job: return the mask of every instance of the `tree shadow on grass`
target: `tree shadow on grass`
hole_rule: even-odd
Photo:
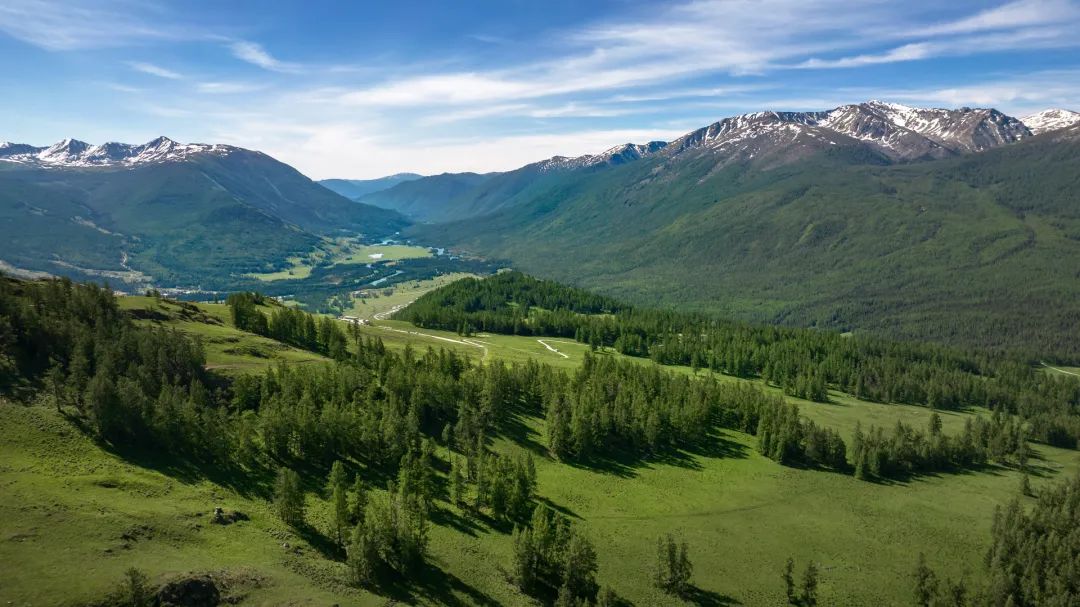
[[[723,430],[713,429],[702,439],[698,441],[660,447],[656,452],[648,453],[625,448],[614,448],[607,454],[595,455],[583,460],[570,460],[565,463],[576,467],[618,476],[622,478],[635,478],[639,469],[660,465],[664,465],[700,471],[704,467],[698,458],[721,459],[742,459],[748,457],[748,450],[746,446],[729,438]]]
[[[382,581],[368,588],[375,593],[405,604],[416,604],[420,598],[439,605],[446,605],[452,607],[461,607],[477,605],[487,607],[499,606],[499,602],[480,590],[469,585],[453,574],[442,569],[431,563],[427,563],[421,571],[411,578],[407,579],[400,574],[392,573],[383,576]]]
[[[431,511],[430,519],[432,523],[438,526],[448,527],[464,534],[475,537],[481,532],[485,529],[480,525],[471,517],[463,515],[446,508],[436,508]]]
[[[884,486],[909,486],[913,483],[930,479],[939,479],[947,477],[968,476],[975,474],[982,474],[999,477],[1004,475],[1007,471],[1018,469],[1016,466],[989,462],[988,463],[973,467],[964,467],[954,466],[937,470],[915,470],[894,472],[887,476],[866,477],[858,480],[872,484]],[[832,470],[828,468],[821,468],[809,467],[808,469],[831,471],[851,476],[852,472],[850,468],[843,470]]]
[[[344,561],[346,557],[346,553],[343,547],[339,546],[333,539],[322,533],[309,523],[305,522],[291,527],[294,532],[324,558],[333,561]]]
[[[537,496],[536,500],[538,504],[542,504],[554,511],[568,518],[574,518],[579,520],[583,520],[582,517],[569,508],[554,502],[549,498],[545,496]]]
[[[529,418],[540,419],[538,415],[520,408],[508,413],[505,419],[497,426],[497,434],[538,455],[546,455],[548,449],[537,440],[540,434],[527,424],[525,420]]]
[[[701,607],[717,607],[741,605],[741,602],[732,597],[712,591],[703,589],[693,584],[682,594],[682,598],[688,602]]]
[[[261,465],[245,468],[233,462],[219,463],[198,460],[187,456],[176,455],[160,450],[153,450],[136,447],[118,447],[108,444],[102,444],[104,448],[126,462],[139,467],[155,471],[185,484],[192,485],[204,480],[229,489],[245,499],[267,499],[272,495],[273,479],[273,471]]]

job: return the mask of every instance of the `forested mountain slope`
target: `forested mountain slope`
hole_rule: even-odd
[[[1080,172],[1080,125],[985,150],[931,161],[896,163],[879,150],[847,136],[822,137],[804,124],[792,133],[785,124],[741,143],[735,155],[714,146],[692,146],[673,156],[673,146],[631,163],[567,171],[551,182],[535,182],[483,218],[414,228],[414,234],[471,251],[512,260],[521,269],[640,303],[713,311],[736,318],[847,330],[882,332],[895,336],[998,348],[1019,348],[1080,358],[1075,328],[1080,320]]]
[[[16,268],[131,283],[152,279],[158,284],[197,285],[209,275],[218,278],[263,271],[285,263],[288,255],[312,250],[322,236],[339,234],[385,236],[405,224],[397,213],[352,202],[312,182],[294,169],[261,153],[228,146],[181,145],[163,138],[142,146],[106,145],[92,147],[72,141],[32,154],[8,155],[0,163],[0,260]]]

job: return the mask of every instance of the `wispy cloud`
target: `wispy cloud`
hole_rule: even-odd
[[[136,71],[166,79],[178,80],[183,79],[183,75],[177,72],[151,63],[133,61],[128,63],[129,67]]]
[[[235,41],[228,46],[235,57],[241,60],[252,64],[267,70],[279,72],[293,72],[298,70],[298,65],[291,63],[282,61],[274,57],[259,44],[248,41]]]
[[[266,88],[265,85],[252,83],[242,82],[211,81],[196,83],[196,91],[209,94],[239,94],[252,92]]]
[[[74,0],[62,3],[48,0],[5,0],[0,6],[0,31],[25,42],[48,50],[59,51],[100,48],[114,48],[151,41],[166,41],[206,39],[212,36],[208,28],[188,26],[177,15],[167,14],[153,3],[128,0]]]
[[[1040,25],[1059,25],[1077,21],[1080,17],[1080,8],[1068,0],[1018,0],[983,10],[973,15],[949,22],[922,28],[922,34],[928,36],[951,34],[960,34],[993,30],[1008,30]]]
[[[315,43],[301,51],[295,38],[274,36],[273,12],[230,31],[222,29],[237,10],[182,13],[151,0],[0,0],[0,33],[51,51],[99,49],[106,66],[120,65],[163,80],[157,81],[123,70],[93,75],[106,100],[126,94],[124,109],[155,131],[262,149],[316,176],[370,176],[404,170],[427,172],[508,168],[549,156],[596,152],[620,143],[672,137],[726,116],[761,109],[824,109],[873,97],[933,105],[992,105],[1013,113],[1049,106],[1080,106],[1080,72],[1032,72],[1032,59],[1038,50],[1062,65],[1080,65],[1074,51],[1080,47],[1080,0],[957,0],[947,6],[922,2],[826,0],[696,0],[656,3],[644,11],[618,9],[571,26],[524,37],[502,36],[496,20],[476,27],[482,33],[456,32],[452,41],[430,41],[359,58],[343,52],[341,63],[320,62],[312,57],[330,55]],[[940,70],[952,58],[982,56],[993,51],[1000,73]],[[903,75],[895,87],[873,84],[890,81],[891,74]],[[188,19],[210,19],[210,25],[198,27]],[[132,128],[126,116],[113,127]],[[172,86],[166,81],[182,79],[186,86]]]
[[[341,93],[336,100],[345,105],[372,107],[467,107],[472,105],[518,103],[562,96],[651,87],[660,88],[673,82],[722,74],[735,77],[765,74],[792,68],[827,70],[859,67],[980,53],[991,49],[1002,50],[1080,47],[1080,38],[1071,33],[1080,23],[1076,5],[1066,0],[1019,0],[966,17],[927,24],[909,16],[894,3],[851,3],[847,0],[805,0],[796,11],[786,0],[699,0],[662,9],[645,21],[596,24],[564,33],[559,39],[567,50],[560,58],[494,70],[446,72],[395,79]],[[883,50],[866,51],[880,46],[883,40],[901,42]],[[671,97],[661,92],[652,95],[659,99]],[[567,103],[559,100],[552,110]]]

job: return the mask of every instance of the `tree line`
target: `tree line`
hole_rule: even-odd
[[[924,555],[919,555],[913,574],[913,604],[922,607],[944,606],[957,607],[973,606],[1008,607],[1064,607],[1080,604],[1080,500],[1080,474],[1040,490],[1033,506],[1025,506],[1026,497],[1015,497],[1006,507],[996,507],[992,522],[990,546],[984,560],[986,575],[982,583],[971,584],[962,578],[955,580],[943,575],[929,566]]]
[[[831,388],[867,401],[921,405],[934,409],[953,410],[980,407],[1020,416],[1030,424],[1030,438],[1061,447],[1075,448],[1080,437],[1080,380],[1047,374],[1035,368],[1035,361],[1018,355],[960,350],[934,344],[890,341],[872,336],[731,322],[704,315],[656,309],[632,308],[575,288],[535,279],[517,272],[503,272],[487,278],[461,280],[426,294],[394,316],[421,327],[463,332],[475,331],[571,338],[596,348],[607,347],[629,356],[646,357],[665,365],[679,365],[741,377],[758,377],[783,389],[786,394],[814,401],[826,401]]]

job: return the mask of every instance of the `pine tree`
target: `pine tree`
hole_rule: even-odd
[[[368,502],[366,490],[359,474],[355,476],[352,488],[348,496],[348,519],[351,525],[363,522],[365,510]]]
[[[798,605],[798,597],[795,590],[794,571],[794,558],[789,558],[786,562],[785,567],[782,574],[782,578],[785,584],[786,595],[788,603],[792,605]]]
[[[461,506],[466,503],[466,496],[467,488],[464,475],[461,470],[461,465],[456,457],[451,459],[450,494],[452,503],[458,506]]]
[[[278,473],[275,485],[275,504],[280,518],[286,523],[293,526],[301,525],[304,521],[304,497],[299,478],[296,472],[283,466]]]
[[[930,569],[926,563],[925,554],[920,553],[917,562],[915,570],[913,575],[914,579],[914,596],[916,605],[920,607],[928,607],[935,596],[937,591],[937,580],[933,570]]]
[[[1021,495],[1032,497],[1033,495],[1033,491],[1031,486],[1030,481],[1029,475],[1025,472],[1021,478],[1020,487],[1020,491]]]
[[[802,604],[805,607],[813,607],[817,605],[818,568],[812,561],[808,563],[803,575]]]
[[[345,531],[349,520],[349,508],[347,490],[348,483],[347,474],[341,461],[334,461],[328,479],[328,487],[330,494],[333,516],[333,529],[338,546],[342,546],[344,542]]]
[[[361,522],[356,525],[353,531],[350,543],[347,550],[347,564],[350,580],[355,584],[362,585],[374,581],[379,562],[378,547],[374,538]]]

